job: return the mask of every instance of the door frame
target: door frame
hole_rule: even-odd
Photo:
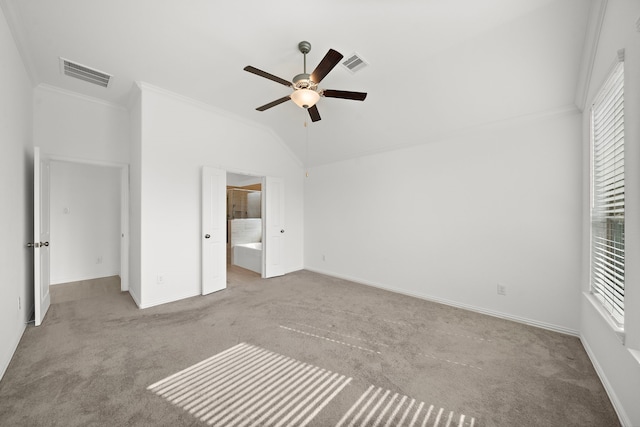
[[[259,178],[262,185],[262,193],[263,191],[261,211],[261,217],[263,226],[262,229],[262,240],[263,244],[262,249],[262,267],[261,278],[268,278],[266,274],[267,272],[266,264],[267,260],[267,246],[265,243],[267,239],[267,231],[265,225],[268,213],[267,205],[268,199],[268,191],[266,187],[267,179],[268,177],[275,178],[271,175],[254,171],[240,170],[242,169],[227,168],[223,166],[211,166],[217,169],[225,171],[225,172],[240,175],[244,175]],[[225,205],[225,210],[223,214],[225,218],[227,217],[226,204]],[[273,277],[284,274],[284,270],[283,273],[268,277]],[[226,254],[225,252],[225,266],[226,264]],[[279,254],[282,256],[285,254]]]
[[[129,265],[130,261],[129,254],[130,241],[129,232],[130,217],[129,213],[130,195],[130,190],[129,181],[130,177],[129,164],[125,163],[81,159],[63,156],[51,155],[47,155],[50,161],[71,163],[102,167],[106,167],[115,168],[120,170],[120,225],[121,229],[120,244],[120,271],[121,291],[129,291]]]
[[[263,243],[262,250],[262,254],[261,267],[262,265],[261,277],[265,278],[266,245],[264,245],[265,239],[266,234],[264,225],[266,212],[265,210],[266,202],[266,198],[263,196],[261,196],[262,201],[261,206],[261,219],[262,225],[261,238]],[[265,178],[267,175],[256,172],[251,172],[232,169],[222,169],[226,171],[225,172],[237,175],[242,175],[250,177],[258,178],[261,184],[261,192],[265,193]],[[225,211],[225,218],[227,214],[227,211]],[[228,187],[228,181],[227,184]]]

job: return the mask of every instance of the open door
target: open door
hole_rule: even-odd
[[[50,162],[41,153],[39,147],[34,147],[34,241],[33,245],[34,251],[34,290],[35,312],[35,325],[39,326],[42,322],[50,305],[50,295],[49,291],[50,279],[50,252],[49,248],[50,228],[50,187],[49,183],[50,173]]]
[[[284,275],[283,256],[285,227],[284,229],[284,202],[283,179],[272,177],[263,177],[263,201],[264,225],[265,229],[264,234],[264,260],[263,277],[268,278]]]
[[[121,195],[121,210],[120,214],[121,232],[120,259],[120,269],[121,291],[129,291],[129,205],[129,170],[128,166],[121,167]]]
[[[226,288],[226,171],[204,166],[203,170],[202,183],[202,296]]]

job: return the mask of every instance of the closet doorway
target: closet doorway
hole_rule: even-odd
[[[120,276],[120,291],[128,291],[128,216],[129,178],[127,165],[95,162],[86,162],[53,157],[50,160],[50,202],[51,262],[50,279],[51,285],[73,282],[77,282],[114,276]]]
[[[41,325],[51,302],[50,285],[54,284],[95,278],[101,276],[100,269],[87,268],[87,262],[77,268],[87,253],[91,256],[88,267],[94,260],[97,265],[110,263],[109,272],[119,275],[121,291],[128,291],[129,269],[129,168],[127,164],[120,164],[86,161],[53,156],[41,152],[40,147],[34,147],[33,153],[34,167],[34,242],[27,245],[34,248],[34,308],[35,326]],[[111,249],[96,253],[94,249],[102,250],[100,233],[105,229],[109,232],[114,243],[108,245]],[[95,197],[101,202],[107,199],[108,213],[92,210],[97,203]],[[97,170],[106,173],[96,175]],[[69,242],[79,237],[80,241]],[[94,277],[85,277],[87,273]],[[72,263],[66,263],[70,258]]]

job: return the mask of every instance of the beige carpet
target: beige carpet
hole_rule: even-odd
[[[53,303],[42,327],[29,326],[0,385],[0,426],[119,426],[138,425],[197,426],[202,425],[241,426],[360,426],[619,426],[616,415],[578,339],[544,330],[396,294],[305,271],[267,280],[235,267],[229,273],[229,289],[204,297],[198,297],[139,311],[127,293],[119,293],[117,281],[70,284],[53,290]]]

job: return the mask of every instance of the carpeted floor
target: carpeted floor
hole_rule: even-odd
[[[618,420],[591,363],[577,338],[376,289],[305,271],[267,280],[237,267],[229,271],[227,290],[139,311],[127,293],[119,293],[117,279],[53,287],[53,302],[42,326],[29,326],[0,385],[0,426],[219,426],[278,425],[341,426],[353,425],[408,426],[619,426]]]

